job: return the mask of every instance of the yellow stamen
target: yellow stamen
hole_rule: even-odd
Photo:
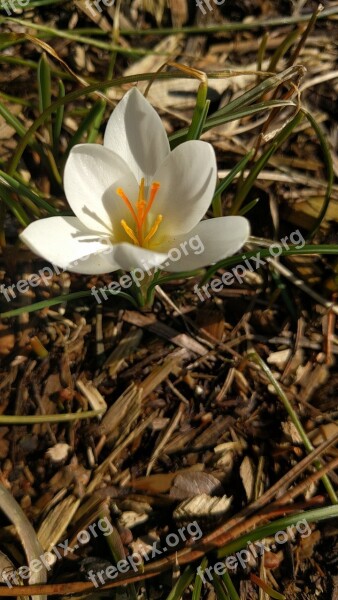
[[[148,203],[146,207],[142,221],[142,226],[151,208],[157,193],[160,187],[160,183],[158,182],[153,182],[151,186],[150,191]]]
[[[137,245],[142,246],[148,242],[155,234],[163,218],[162,214],[157,216],[154,223],[145,237],[143,229],[148,214],[152,206],[160,186],[159,182],[153,182],[150,188],[148,200],[145,200],[145,181],[142,177],[139,187],[139,191],[135,209],[127,196],[121,187],[117,188],[116,192],[121,198],[127,207],[132,216],[136,226],[136,232],[128,225],[124,219],[120,222],[125,232],[132,241]]]
[[[131,203],[128,198],[124,192],[122,188],[118,187],[120,188],[117,188],[116,192],[122,199],[125,203],[129,210],[132,214],[135,221],[137,222],[137,216]]]
[[[144,182],[146,181],[142,177],[141,182],[139,188],[139,193],[137,202],[136,207],[137,205],[138,226],[141,227],[143,220],[144,214],[144,210],[147,204],[144,197]]]
[[[163,219],[163,217],[161,214],[157,216],[154,223],[144,240],[144,243],[147,243],[155,234],[159,226]]]
[[[136,236],[132,229],[129,227],[124,219],[122,219],[121,222],[121,224],[124,230],[127,234],[133,241],[136,245],[139,245],[139,241]]]

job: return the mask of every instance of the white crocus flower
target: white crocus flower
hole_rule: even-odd
[[[206,266],[235,253],[249,237],[249,222],[241,216],[220,217],[201,221],[211,203],[215,188],[217,173],[215,154],[211,145],[203,141],[186,141],[171,151],[166,133],[158,114],[137,89],[128,91],[112,113],[106,128],[103,146],[96,144],[79,144],[72,149],[65,166],[64,183],[66,197],[76,217],[51,217],[33,222],[21,234],[21,239],[32,251],[61,268],[82,274],[103,274],[119,269],[149,268],[162,265],[164,270],[176,272],[190,270]],[[186,243],[197,235],[204,252],[194,252]],[[170,260],[170,250],[183,247],[187,249],[181,252],[181,258]]]

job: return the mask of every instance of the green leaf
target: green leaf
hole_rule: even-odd
[[[26,184],[18,180],[20,176],[16,175],[16,178],[12,177],[0,169],[0,180],[3,179],[12,189],[14,191],[20,195],[28,198],[37,206],[47,211],[49,214],[54,216],[60,213],[45,200],[39,196],[36,192],[32,191]]]
[[[206,568],[208,564],[208,558],[204,557],[197,572],[195,579],[192,596],[192,600],[200,600],[202,588],[202,579],[200,575],[201,571],[203,575],[203,573]]]
[[[49,414],[41,415],[6,415],[0,414],[0,425],[26,425],[42,423],[48,423],[67,422],[96,417],[104,412],[104,409],[98,409],[100,410],[85,411],[74,413]]]
[[[249,259],[259,253],[261,258],[271,257],[269,249],[263,248],[257,248],[256,250],[233,256],[219,261],[208,269],[205,274],[201,283],[202,286],[206,282],[221,268],[228,268],[238,264],[245,259]],[[338,254],[338,245],[312,245],[306,244],[301,248],[291,247],[288,249],[283,249],[280,256],[305,255],[310,255],[323,254],[334,255]]]
[[[275,534],[280,531],[285,531],[289,526],[296,525],[300,520],[305,521],[308,523],[325,521],[326,520],[338,518],[338,505],[332,505],[295,514],[276,520],[266,525],[257,528],[229,543],[217,550],[217,558],[223,558],[233,554],[239,550],[246,547],[249,543],[264,539]]]
[[[38,64],[38,69],[37,73],[38,81],[39,108],[41,114],[51,103],[51,75],[49,63],[47,57],[45,53],[43,53]]]
[[[106,105],[107,104],[105,100],[101,99],[99,99],[97,104],[101,105],[101,111],[98,107],[96,115],[93,121],[88,130],[87,143],[92,143],[96,142],[96,141],[105,111]]]
[[[54,121],[53,130],[54,150],[55,154],[58,154],[59,146],[59,140],[61,132],[63,122],[64,112],[64,105],[62,105],[57,108]],[[59,78],[58,85],[58,98],[64,98],[65,94],[65,88],[62,80]]]
[[[279,382],[276,379],[268,366],[253,348],[248,351],[248,358],[256,363],[262,370],[272,386],[274,387],[278,397],[282,403],[297,431],[302,441],[306,451],[310,454],[314,449],[314,448],[307,435],[299,419],[297,414],[290,401]],[[323,484],[326,489],[333,504],[338,504],[338,498],[335,492],[328,475],[323,475],[321,478]],[[314,464],[317,470],[321,469],[322,465],[319,460],[315,460]]]
[[[326,138],[322,130],[312,114],[304,109],[301,109],[311,124],[316,134],[322,150],[327,173],[327,185],[324,202],[323,206],[309,235],[309,237],[313,237],[313,236],[320,226],[326,214],[330,201],[334,178],[334,173],[332,157]]]
[[[228,572],[225,572],[222,577],[224,583],[231,599],[232,600],[240,600],[240,598],[233,584],[230,576]]]
[[[206,82],[201,82],[198,89],[195,108],[190,126],[187,133],[186,140],[198,140],[202,132],[203,128],[207,115],[210,103],[207,99],[207,95],[208,87]]]
[[[261,156],[255,163],[245,181],[239,186],[237,194],[231,210],[231,214],[237,214],[240,209],[243,202],[253,186],[256,180],[258,175],[272,156],[291,134],[294,128],[297,127],[303,118],[303,115],[300,111],[276,136],[269,147],[265,150]]]
[[[27,132],[27,131],[16,116],[14,116],[0,101],[0,114],[5,120],[16,132],[20,137],[24,137]]]
[[[71,301],[79,299],[79,298],[88,297],[92,295],[92,291],[83,291],[81,292],[76,292],[59,296],[46,300],[38,302],[2,313],[0,314],[0,318],[8,318],[20,315],[20,314],[33,312],[44,308]],[[138,305],[132,297],[128,294],[124,292],[115,292],[105,289],[106,293],[123,298],[132,304],[136,308],[138,308]],[[97,292],[101,291],[98,288]]]
[[[5,185],[0,183],[0,197],[6,204],[16,218],[18,219],[19,223],[25,227],[29,225],[31,221],[21,204],[15,200],[11,196],[10,189]]]
[[[254,155],[254,150],[250,150],[237,164],[220,182],[217,186],[215,193],[214,198],[218,195],[223,193],[229,186],[233,181],[238,173],[242,171]]]
[[[256,198],[240,209],[238,213],[239,215],[243,216],[246,214],[257,205],[260,199],[258,198]]]
[[[94,104],[82,122],[79,126],[69,142],[67,150],[63,158],[63,164],[69,155],[71,149],[82,140],[86,133],[89,135],[93,136],[96,130],[95,138],[96,137],[97,131],[102,119],[104,112],[106,103],[100,97]]]
[[[230,600],[230,597],[225,588],[222,581],[219,576],[215,573],[213,573],[212,580],[212,584],[215,590],[216,594],[218,600]]]
[[[247,163],[254,155],[254,150],[251,150],[228,174],[228,175],[221,180],[217,186],[212,202],[212,208],[214,217],[218,217],[222,216],[222,208],[221,195],[225,190],[232,182],[238,173],[243,170]]]
[[[188,566],[185,570],[183,574],[181,575],[173,588],[169,594],[166,600],[180,600],[185,590],[191,583],[194,577],[195,572],[192,566]]]
[[[43,53],[38,64],[38,69],[37,73],[38,81],[38,85],[39,105],[40,113],[43,113],[51,104],[51,75],[50,66],[47,57],[45,53]],[[53,135],[52,127],[50,118],[47,126],[49,134],[51,146],[53,143],[52,135]]]

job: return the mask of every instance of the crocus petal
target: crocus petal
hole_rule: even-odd
[[[121,269],[129,271],[136,268],[146,271],[163,263],[168,256],[166,252],[161,253],[152,251],[144,248],[127,243],[113,244],[113,259],[118,264]]]
[[[248,239],[250,232],[249,222],[246,218],[239,216],[231,216],[208,219],[201,222],[188,233],[183,235],[174,236],[156,248],[161,252],[168,251],[168,260],[162,265],[165,270],[171,272],[176,272],[192,270],[207,266],[236,253]]]
[[[139,183],[144,175],[146,184],[170,151],[170,147],[166,133],[160,118],[156,111],[135,86],[125,94],[123,98],[118,104],[109,119],[104,136],[104,146],[110,149],[123,158],[134,174]]]
[[[215,154],[212,147],[209,143],[201,141],[189,141],[177,146],[164,161],[154,176],[154,181],[158,181],[160,185],[151,212],[152,219],[159,214],[163,214],[163,220],[159,229],[157,239],[162,241],[162,236],[185,233],[195,227],[205,214],[212,200],[216,184],[217,170]]]
[[[121,157],[108,149],[96,144],[79,144],[72,149],[66,163],[64,174],[64,188],[67,199],[76,216],[88,229],[104,233],[111,232],[112,228],[111,222],[114,211],[114,203],[106,201],[110,190],[115,190],[121,177],[134,183],[134,190],[138,189],[136,182],[128,166]]]
[[[97,233],[88,231],[76,217],[51,217],[33,222],[20,234],[20,239],[35,253],[41,256],[51,263],[65,270],[85,274],[101,274],[111,272],[120,268],[113,260],[112,247],[107,244],[108,240],[103,237],[98,237]]]

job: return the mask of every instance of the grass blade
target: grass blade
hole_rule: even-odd
[[[0,314],[0,318],[8,318],[12,317],[17,316],[23,313],[28,313],[43,309],[44,308],[71,301],[79,299],[85,297],[90,297],[93,293],[90,291],[83,291],[81,292],[76,292],[64,295],[58,296],[54,298],[42,301],[35,303],[5,312]],[[108,289],[104,291],[109,294],[123,298],[132,304],[136,308],[138,308],[138,305],[134,299],[128,294],[124,292],[112,292]],[[97,291],[99,292],[99,288]]]
[[[230,600],[230,597],[227,591],[224,586],[221,578],[215,573],[213,573],[213,575],[212,584],[216,593],[216,596],[218,600]]]
[[[231,214],[237,214],[240,209],[243,202],[250,191],[256,180],[258,175],[271,157],[290,135],[294,128],[298,126],[303,118],[303,115],[300,111],[275,137],[270,147],[266,150],[263,153],[259,159],[254,165],[244,183],[240,186],[231,210]]]
[[[283,404],[302,441],[305,448],[308,453],[312,452],[314,448],[307,435],[299,419],[297,414],[292,405],[278,381],[275,378],[268,366],[254,349],[250,349],[247,356],[260,367],[275,390],[279,399]],[[321,479],[333,504],[338,504],[338,498],[329,478],[327,475],[323,475]],[[314,464],[318,471],[322,465],[317,459]]]
[[[332,505],[298,513],[276,520],[266,525],[257,528],[229,543],[217,550],[217,558],[223,558],[233,554],[237,551],[244,548],[249,544],[273,535],[280,531],[285,531],[290,526],[297,524],[301,518],[301,520],[305,520],[309,523],[320,522],[331,519],[336,519],[338,516],[338,505]]]
[[[194,570],[190,565],[180,577],[169,594],[166,600],[180,600],[183,594],[186,589],[190,584],[194,577]]]
[[[208,558],[204,557],[196,574],[193,590],[192,596],[192,600],[200,600],[202,588],[202,579],[200,573],[204,574],[203,573],[208,563]]]
[[[13,214],[17,219],[21,225],[25,227],[29,225],[31,221],[21,204],[17,201],[13,200],[10,193],[10,188],[0,183],[0,197],[6,204]]]
[[[199,86],[197,94],[196,103],[190,126],[187,133],[186,140],[196,140],[200,137],[207,115],[210,103],[207,99],[207,93],[208,89],[207,82],[203,81]]]
[[[255,251],[251,251],[244,254],[236,255],[222,260],[209,268],[206,272],[201,283],[201,285],[207,281],[221,268],[228,268],[237,265],[242,261],[258,255],[262,258],[271,257],[269,249],[263,248],[259,248]],[[338,254],[338,245],[311,245],[307,244],[302,248],[291,247],[288,249],[283,249],[280,256],[305,255],[310,255],[323,254],[334,255]]]
[[[11,425],[25,425],[46,423],[69,422],[81,419],[93,418],[103,413],[104,409],[99,410],[83,411],[82,412],[74,413],[34,415],[0,415],[0,424]]]
[[[57,108],[54,121],[53,130],[54,150],[54,154],[57,155],[59,151],[59,140],[61,132],[63,122],[64,112],[64,105],[62,105]],[[64,98],[65,94],[65,88],[62,80],[59,78],[58,87],[58,99]]]

